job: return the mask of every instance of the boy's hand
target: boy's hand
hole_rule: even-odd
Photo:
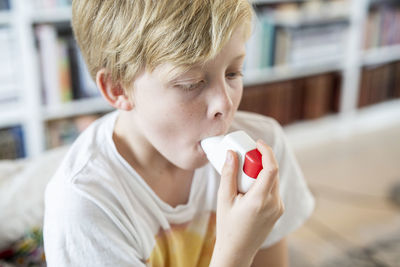
[[[224,266],[249,266],[258,249],[272,229],[275,223],[283,213],[284,206],[279,194],[279,184],[278,165],[274,156],[272,149],[263,142],[259,140],[257,143],[257,148],[262,155],[262,160],[263,168],[258,177],[246,194],[237,193],[237,184],[238,160],[237,154],[232,151],[228,151],[226,161],[222,171],[221,181],[218,194],[217,213],[217,231],[216,242],[212,262],[224,262]],[[224,259],[220,261],[217,259]]]

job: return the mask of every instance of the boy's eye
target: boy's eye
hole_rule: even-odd
[[[204,81],[200,81],[196,83],[186,84],[177,84],[176,87],[185,91],[193,91],[197,89],[199,89],[203,87],[205,83]]]
[[[244,76],[242,75],[244,74],[240,71],[236,71],[238,72],[230,72],[226,74],[226,77],[229,79],[234,79],[240,77]]]

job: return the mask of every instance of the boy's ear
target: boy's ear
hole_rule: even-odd
[[[118,84],[113,83],[110,77],[105,69],[100,69],[96,75],[96,83],[101,92],[103,96],[109,104],[115,108],[122,110],[129,111],[133,109],[133,105],[130,99],[126,94],[125,90]]]

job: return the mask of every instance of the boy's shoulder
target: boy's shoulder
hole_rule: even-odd
[[[112,137],[113,125],[117,116],[116,112],[111,112],[93,122],[85,131],[80,134],[80,135],[72,145],[64,158],[55,176],[63,176],[64,180],[72,182],[78,174],[88,171],[89,165],[96,164],[101,164],[100,161],[109,154],[111,145]],[[95,170],[96,170],[100,173],[102,172],[101,168],[89,168]],[[105,169],[107,167],[103,165]]]

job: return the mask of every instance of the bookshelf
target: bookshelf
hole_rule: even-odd
[[[302,81],[323,75],[332,74],[339,79],[338,86],[340,94],[335,93],[337,98],[336,108],[331,108],[329,113],[319,118],[294,120],[284,127],[292,141],[300,145],[336,134],[340,135],[356,130],[353,125],[366,125],[362,129],[382,125],[382,120],[388,123],[400,120],[400,102],[394,99],[360,109],[358,105],[363,72],[364,68],[373,65],[389,64],[400,60],[400,43],[364,49],[364,39],[366,26],[371,12],[370,1],[364,0],[347,0],[345,9],[332,8],[332,6],[321,7],[321,3],[327,3],[333,0],[321,0],[319,10],[314,3],[319,1],[301,0],[253,0],[252,3],[257,7],[278,7],[283,4],[292,4],[307,5],[306,9],[298,16],[287,18],[284,12],[276,12],[274,17],[275,25],[279,25],[280,29],[297,28],[313,25],[337,25],[345,30],[345,42],[339,47],[326,47],[327,51],[341,51],[331,53],[330,57],[307,60],[302,59],[294,63],[289,61],[269,66],[245,69],[244,88],[281,83]],[[37,30],[43,25],[49,25],[48,31],[54,26],[58,35],[60,25],[69,25],[71,18],[71,10],[66,0],[62,6],[44,6],[51,1],[43,1],[42,7],[34,6],[34,2],[40,3],[40,1],[16,0],[9,0],[11,9],[0,11],[0,27],[9,27],[15,36],[15,48],[18,52],[15,60],[18,65],[18,80],[14,85],[18,92],[18,100],[10,103],[0,102],[0,130],[20,125],[23,130],[24,143],[27,156],[34,156],[44,152],[48,143],[48,128],[58,120],[108,112],[113,109],[100,97],[96,96],[80,99],[72,99],[52,105],[43,104],[43,74],[41,70],[41,59]],[[381,1],[373,1],[371,5],[376,5]],[[299,50],[298,54],[306,53],[306,50]],[[368,121],[367,117],[375,118]],[[379,119],[380,113],[383,119]]]
[[[59,106],[53,107],[45,107],[43,110],[43,120],[50,120],[61,119],[65,117],[71,117],[96,113],[100,113],[110,111],[113,109],[111,106],[108,106],[106,101],[101,97],[92,97],[94,98],[76,100]]]
[[[372,65],[383,64],[394,61],[399,61],[400,59],[400,44],[398,45],[394,45],[383,47],[377,48],[373,48],[363,52],[361,65],[363,66],[368,65]]]
[[[11,16],[10,11],[0,11],[0,26],[2,26],[9,25],[11,20]]]
[[[284,65],[271,68],[267,68],[248,71],[245,75],[243,81],[245,86],[250,86],[259,84],[270,83],[304,77],[320,74],[328,72],[333,72],[340,71],[344,68],[341,59],[334,59],[332,60],[326,60],[303,66],[292,66]]]
[[[1,105],[0,114],[0,119],[1,117],[0,124],[0,129],[5,127],[19,125],[23,123],[24,114],[22,110],[21,106],[17,106],[15,103],[9,104],[6,103]]]
[[[51,23],[66,22],[71,20],[71,8],[67,6],[63,6],[65,7],[58,7],[50,8],[39,10],[32,9],[32,13],[31,11],[29,15],[30,17],[32,22],[36,24],[45,23]]]

